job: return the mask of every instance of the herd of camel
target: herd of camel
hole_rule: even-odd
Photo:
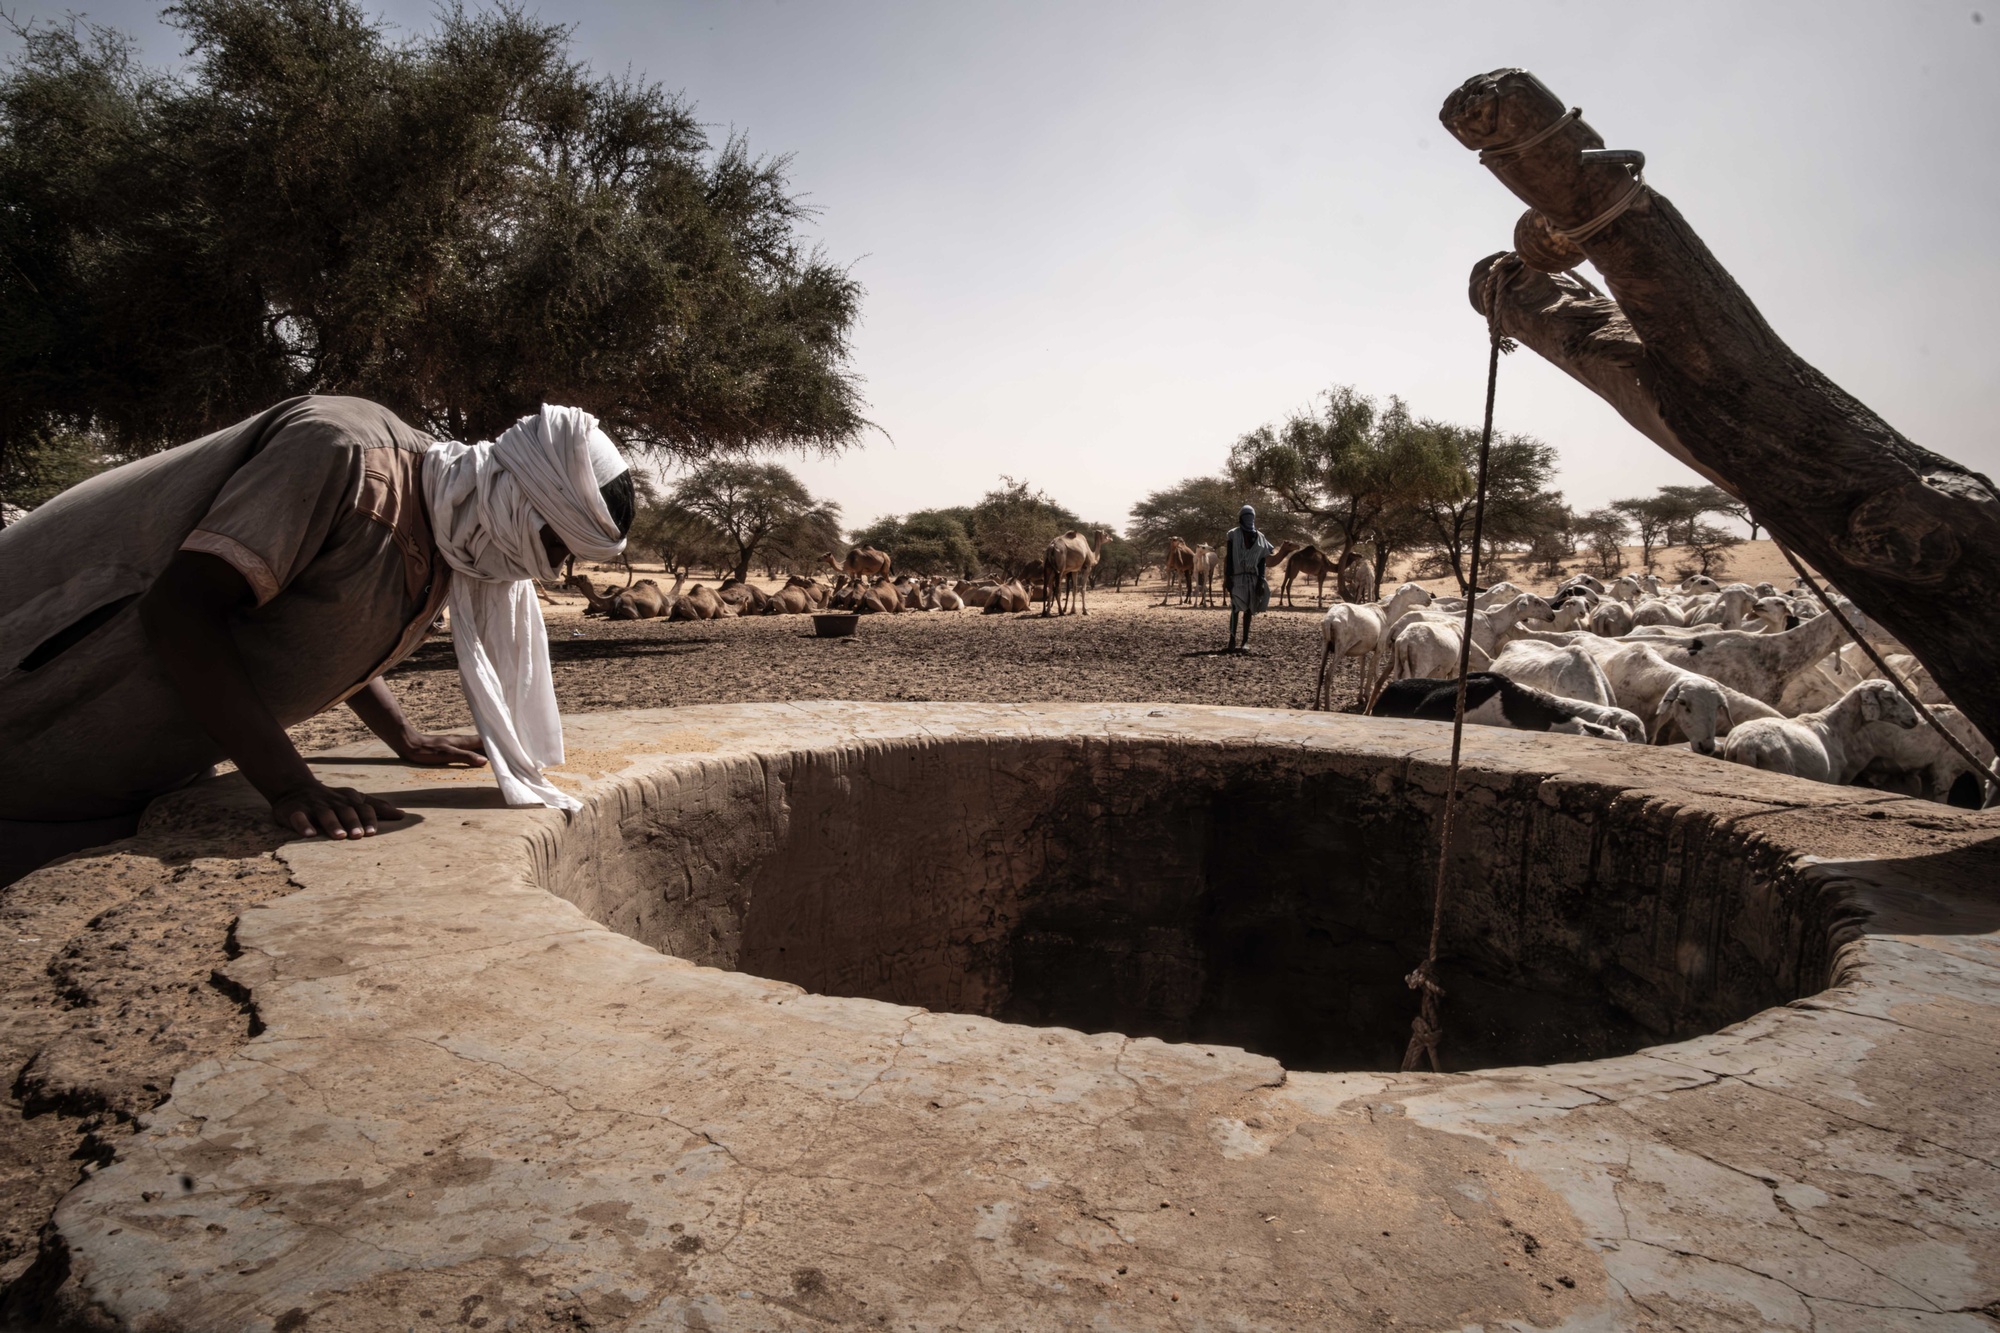
[[[719,587],[687,586],[685,572],[667,589],[651,578],[629,579],[626,586],[600,589],[582,574],[571,573],[564,583],[587,600],[587,613],[614,619],[710,620],[727,616],[802,614],[818,612],[887,613],[975,608],[989,614],[1024,613],[1040,600],[1045,615],[1087,614],[1087,591],[1110,533],[1069,531],[1052,540],[1039,560],[1030,561],[1008,578],[961,579],[893,577],[891,554],[870,546],[855,546],[840,560],[828,552],[820,560],[835,573],[832,584],[794,574],[776,593],[766,593],[743,580],[729,577]],[[1326,577],[1336,575],[1340,595],[1347,600],[1373,599],[1376,570],[1365,557],[1350,557],[1344,564],[1312,547],[1287,540],[1267,559],[1267,568],[1285,565],[1280,601],[1290,605],[1294,582],[1303,577],[1316,579],[1316,605],[1323,603]],[[1221,559],[1212,545],[1192,546],[1176,535],[1170,539],[1166,560],[1168,587],[1161,606],[1179,589],[1183,604],[1212,605]]]
[[[839,612],[863,614],[914,611],[959,611],[972,606],[992,615],[1030,610],[1031,595],[1022,578],[965,580],[891,576],[892,560],[888,553],[864,546],[851,549],[843,560],[825,554],[820,560],[834,571],[833,583],[794,574],[778,591],[769,594],[741,579],[727,578],[716,589],[699,584],[688,587],[685,572],[667,589],[652,579],[635,579],[625,586],[600,589],[582,574],[570,573],[566,585],[586,598],[587,613],[614,619],[708,620],[731,616],[776,615]]]
[[[1367,557],[1349,553],[1344,559],[1331,556],[1312,545],[1288,540],[1282,543],[1266,561],[1267,570],[1283,563],[1284,575],[1278,598],[1281,605],[1292,605],[1293,586],[1300,578],[1314,578],[1316,585],[1316,607],[1324,604],[1325,579],[1333,575],[1343,601],[1373,601],[1377,590],[1376,568]],[[1215,586],[1223,562],[1220,551],[1206,543],[1192,547],[1178,535],[1170,538],[1165,562],[1169,583],[1162,607],[1178,588],[1182,604],[1212,605],[1218,595]]]

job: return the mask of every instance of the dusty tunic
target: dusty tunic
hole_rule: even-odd
[[[1240,525],[1230,529],[1225,543],[1226,575],[1232,610],[1239,611],[1262,612],[1268,604],[1268,585],[1266,581],[1265,562],[1276,550],[1259,531],[1253,548],[1246,542],[1246,535]],[[1264,590],[1262,596],[1257,595],[1260,585]]]
[[[210,552],[238,569],[254,592],[255,604],[236,613],[232,628],[250,678],[281,725],[293,725],[342,700],[415,648],[444,598],[450,572],[435,548],[422,496],[422,458],[431,440],[376,404],[351,397],[292,399],[234,427],[88,480],[0,532],[0,819],[71,820],[122,814],[191,779],[224,757],[182,704],[139,624],[137,602],[179,549]]]

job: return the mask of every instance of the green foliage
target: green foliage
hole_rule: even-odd
[[[1727,571],[1729,552],[1742,544],[1743,538],[1716,525],[1697,521],[1690,526],[1681,543],[1687,550],[1688,558],[1678,563],[1675,572],[1684,578],[1695,573],[1719,578]]]
[[[62,491],[113,465],[98,437],[79,431],[58,429],[48,433],[28,436],[0,457],[0,496],[8,505],[30,510]]]
[[[696,567],[718,568],[734,558],[735,548],[727,536],[712,523],[675,502],[639,503],[628,538],[628,550],[635,555],[657,558],[670,573],[691,570]]]
[[[888,551],[896,572],[920,575],[968,575],[977,569],[979,553],[959,514],[969,512],[961,510],[928,510],[911,513],[906,520],[886,515],[868,528],[851,533],[853,543]]]
[[[1620,573],[1624,566],[1622,547],[1632,525],[1624,514],[1613,508],[1600,508],[1578,516],[1575,522],[1575,529],[1595,563],[1595,573],[1604,578],[1610,578]]]
[[[1548,488],[1557,473],[1554,448],[1528,435],[1494,435],[1489,452],[1484,537],[1488,549],[1528,543],[1565,529],[1569,518],[1560,493]],[[1442,485],[1434,478],[1416,494],[1411,506],[1421,517],[1440,566],[1454,575],[1463,593],[1468,583],[1480,433],[1470,428],[1426,421],[1413,428],[1454,461]]]
[[[1169,488],[1153,492],[1132,507],[1125,535],[1150,561],[1163,561],[1170,537],[1179,536],[1190,545],[1215,544],[1237,523],[1238,511],[1245,502],[1257,508],[1259,528],[1275,541],[1295,540],[1308,544],[1316,539],[1299,516],[1291,512],[1272,492],[1258,486],[1241,484],[1223,476],[1189,478]]]
[[[1662,545],[1689,545],[1693,530],[1705,514],[1717,512],[1735,514],[1750,522],[1747,509],[1726,492],[1712,485],[1662,486],[1653,496],[1628,498],[1614,501],[1611,508],[1628,518],[1640,541],[1643,567],[1650,573],[1656,566],[1656,548]]]
[[[1448,494],[1463,484],[1464,473],[1448,427],[1413,420],[1401,400],[1391,397],[1384,407],[1349,386],[1338,386],[1321,395],[1320,409],[1295,413],[1280,427],[1263,426],[1243,436],[1231,450],[1230,473],[1236,481],[1270,488],[1291,512],[1321,528],[1328,552],[1344,560],[1393,508]]]
[[[1105,544],[1099,553],[1099,560],[1094,572],[1094,582],[1099,585],[1109,584],[1114,590],[1127,581],[1137,582],[1150,561],[1148,550],[1125,538],[1114,535]],[[1111,531],[1106,528],[1096,530]]]
[[[1010,575],[1029,562],[1040,559],[1050,540],[1066,531],[1083,529],[1080,518],[1026,482],[1002,476],[1000,486],[987,494],[972,509],[971,536],[981,560]]]
[[[422,427],[463,439],[490,435],[544,399],[587,407],[623,442],[692,458],[764,446],[841,448],[865,428],[847,343],[859,310],[860,287],[800,237],[808,210],[788,188],[785,159],[756,159],[739,138],[712,145],[691,106],[649,81],[595,76],[569,55],[569,30],[514,8],[441,10],[433,30],[396,43],[351,0],[182,0],[167,16],[186,36],[191,66],[181,79],[142,68],[127,37],[83,25],[30,26],[0,88],[0,453],[62,428],[99,430],[119,452],[143,454],[243,417],[291,393],[336,391],[377,398]]]
[[[824,530],[829,523],[838,534],[838,507],[830,502],[816,501],[793,473],[781,465],[722,459],[697,464],[672,490],[672,501],[680,509],[708,523],[725,541],[734,554],[733,577],[744,580],[759,552],[775,541]]]

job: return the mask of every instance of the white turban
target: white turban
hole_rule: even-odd
[[[448,603],[462,683],[494,774],[507,804],[576,809],[582,803],[554,786],[542,769],[564,762],[561,722],[554,691],[545,627],[531,580],[555,577],[539,534],[545,522],[578,557],[600,561],[618,558],[626,545],[598,489],[628,468],[593,416],[576,408],[547,406],[508,429],[497,441],[472,445],[450,442],[433,445],[424,458],[424,486],[436,542],[454,573]]]

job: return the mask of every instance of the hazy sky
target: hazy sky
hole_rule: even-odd
[[[798,465],[812,486],[842,503],[850,521],[974,499],[1004,474],[1029,479],[1089,519],[1120,522],[1144,493],[1219,468],[1234,437],[1340,383],[1404,398],[1416,413],[1478,424],[1485,330],[1463,296],[1470,265],[1507,244],[1521,206],[1437,125],[1440,102],[1467,75],[1512,64],[1531,69],[1616,145],[1646,151],[1649,183],[1673,199],[1792,346],[1916,441],[1989,473],[2000,468],[2000,344],[1991,315],[2000,300],[1999,4],[1982,22],[1968,3],[1650,4],[865,3],[572,0],[539,12],[574,24],[577,52],[602,71],[630,69],[686,92],[718,137],[740,130],[759,151],[794,153],[793,180],[821,210],[816,236],[868,289],[854,360],[881,431],[856,453]],[[1571,501],[1587,506],[1691,477],[1581,388],[1525,351],[1503,362],[1497,424],[1558,445]],[[136,32],[159,61],[180,49],[149,3],[78,0],[90,17]],[[404,29],[426,26],[430,4],[399,0],[370,7]],[[20,18],[64,8],[29,0]]]

